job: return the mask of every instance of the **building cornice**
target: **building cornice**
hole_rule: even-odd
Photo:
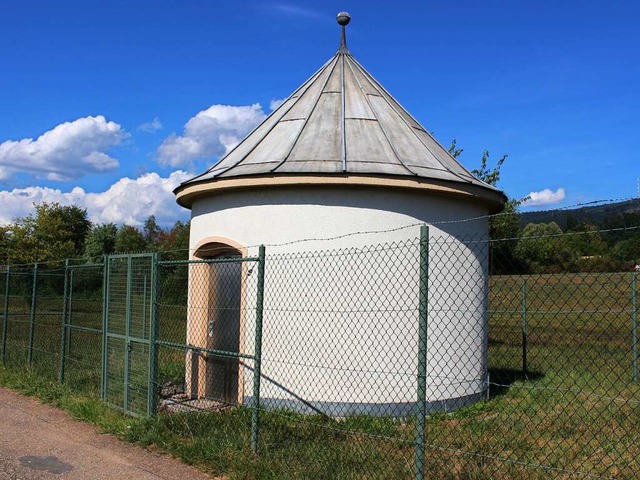
[[[247,177],[238,177],[222,178],[196,183],[183,184],[174,190],[177,203],[186,208],[191,208],[194,202],[198,199],[235,191],[262,190],[269,188],[302,188],[311,186],[330,187],[369,188],[373,189],[380,188],[416,191],[439,196],[453,197],[483,204],[487,207],[490,213],[496,213],[501,211],[507,199],[502,192],[470,184],[417,177],[392,178],[379,176],[345,174],[341,175],[266,175]]]

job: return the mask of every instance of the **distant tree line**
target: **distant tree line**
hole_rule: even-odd
[[[573,224],[564,230],[555,222],[547,223],[530,223],[518,230],[514,237],[500,237],[493,240],[491,251],[491,273],[505,274],[518,273],[602,272],[634,271],[640,259],[640,230],[633,229],[614,231],[601,230],[598,226],[588,223]]]
[[[526,199],[510,198],[502,213],[491,217],[489,222],[490,246],[490,270],[492,274],[632,271],[640,261],[640,212],[636,211],[612,213],[598,220],[598,224],[576,220],[569,212],[564,231],[555,221],[522,224],[518,209]],[[34,212],[24,217],[16,218],[11,224],[0,226],[0,263],[19,264],[60,260],[71,258],[89,263],[99,261],[105,254],[143,252],[163,252],[163,258],[169,260],[188,259],[189,223],[178,221],[170,228],[161,228],[153,215],[148,217],[141,228],[124,224],[119,226],[113,223],[94,223],[89,220],[86,210],[74,205],[68,206],[44,202],[34,206]],[[500,169],[507,156],[500,158],[493,169],[487,168],[489,154],[486,150],[482,156],[480,169],[471,171],[476,177],[495,187],[500,179]],[[454,141],[450,150],[455,157],[463,151],[457,148]]]
[[[614,272],[635,270],[640,261],[640,212],[612,212],[598,219],[597,223],[580,220],[568,213],[566,217],[566,227],[564,231],[556,222],[529,223],[522,226],[519,208],[528,198],[519,199],[509,198],[502,212],[490,218],[489,224],[490,248],[490,270],[492,274],[509,274],[579,272]],[[492,168],[488,168],[489,152],[485,150],[482,156],[479,168],[470,172],[489,185],[496,186],[500,179],[500,170],[508,155],[503,155]],[[455,139],[448,150],[456,158],[464,151],[456,145]]]
[[[34,212],[24,217],[17,218],[11,223],[0,227],[0,262],[8,264],[17,264],[39,262],[47,262],[72,258],[80,261],[93,262],[98,261],[106,254],[140,252],[166,252],[162,257],[166,259],[188,259],[189,222],[178,221],[170,228],[161,228],[153,215],[148,217],[141,228],[125,224],[118,226],[113,223],[94,223],[89,220],[86,210],[74,205],[64,206],[57,203],[44,203],[34,205]]]

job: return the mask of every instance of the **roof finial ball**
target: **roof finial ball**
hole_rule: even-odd
[[[338,25],[344,26],[348,25],[351,19],[349,13],[343,11],[343,12],[338,13],[337,17],[336,17]]]
[[[348,53],[348,50],[346,46],[346,37],[345,28],[349,23],[351,19],[349,13],[343,11],[338,14],[336,18],[337,22],[342,28],[341,38],[341,42],[339,52],[344,52]]]

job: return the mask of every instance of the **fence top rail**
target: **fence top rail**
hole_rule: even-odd
[[[69,265],[65,268],[70,269],[85,269],[96,268],[100,268],[104,267],[104,263],[94,263],[90,264],[87,264]]]
[[[44,277],[49,276],[64,277],[64,268],[58,268],[50,270],[44,270],[39,268],[37,271],[39,277]],[[26,269],[18,270],[11,269],[10,273],[12,277],[13,276],[29,276],[27,277],[33,276],[35,269],[31,269],[27,270]],[[6,274],[8,271],[3,271],[2,273]]]
[[[178,265],[201,264],[229,263],[254,262],[258,262],[260,257],[238,257],[234,258],[230,257],[228,258],[200,259],[198,260],[175,260],[159,261],[158,264],[162,266],[171,265]]]
[[[131,258],[133,257],[140,258],[144,257],[149,258],[154,256],[156,254],[153,252],[144,252],[142,253],[132,253],[112,254],[108,254],[107,257],[108,259],[121,258]]]
[[[548,278],[553,279],[557,279],[566,278],[570,279],[577,278],[599,278],[632,276],[637,276],[640,272],[636,271],[626,271],[598,272],[571,272],[549,273],[529,273],[495,274],[490,275],[490,280],[505,280],[512,279],[516,280],[525,279],[544,279]]]

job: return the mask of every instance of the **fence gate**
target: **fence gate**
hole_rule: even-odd
[[[60,361],[59,382],[68,384],[73,389],[95,395],[99,394],[101,386],[101,366],[103,335],[104,263],[88,263],[72,264],[68,259],[65,265],[64,297],[62,333],[60,344]]]
[[[155,254],[133,254],[108,256],[106,263],[106,292],[104,306],[104,323],[102,389],[104,401],[123,410],[128,414],[146,416],[152,413],[155,394],[152,380],[153,376],[155,341],[154,337],[155,321],[154,317],[155,267]]]

